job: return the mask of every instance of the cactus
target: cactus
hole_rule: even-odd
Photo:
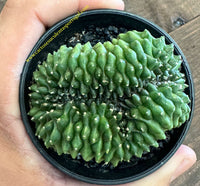
[[[74,159],[80,154],[85,161],[89,161],[94,158],[97,163],[103,162],[117,166],[119,162],[124,161],[129,162],[132,156],[141,157],[144,151],[149,152],[151,146],[158,147],[158,140],[166,139],[165,132],[172,129],[180,126],[189,118],[190,110],[188,104],[190,101],[188,96],[183,92],[186,87],[184,74],[180,73],[180,68],[182,61],[181,57],[174,54],[174,48],[173,44],[167,45],[164,37],[155,38],[146,30],[142,32],[130,31],[120,35],[111,42],[97,43],[93,48],[89,42],[83,45],[77,44],[74,48],[63,45],[58,51],[48,55],[47,59],[38,68],[33,74],[33,84],[29,87],[30,91],[30,109],[29,114],[36,127],[36,135],[43,140],[46,147],[54,149],[59,155],[64,154],[70,154]]]

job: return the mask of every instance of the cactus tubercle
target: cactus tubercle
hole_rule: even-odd
[[[132,156],[141,157],[144,151],[148,152],[151,146],[158,147],[158,140],[166,139],[165,132],[174,128],[180,127],[185,121],[189,119],[190,109],[188,105],[190,101],[189,97],[185,94],[184,90],[187,86],[185,82],[185,77],[180,71],[182,61],[181,57],[174,54],[174,46],[166,44],[165,37],[155,38],[146,30],[139,32],[134,30],[120,35],[111,42],[99,43],[92,47],[89,42],[83,45],[77,44],[74,48],[63,45],[58,51],[48,55],[47,59],[38,68],[33,74],[33,84],[29,87],[30,91],[30,109],[29,114],[36,127],[36,135],[43,140],[46,147],[54,149],[59,155],[64,154],[70,154],[74,159],[80,154],[85,161],[89,161],[93,159],[98,163],[103,162],[112,164],[116,166],[122,161],[130,161]]]

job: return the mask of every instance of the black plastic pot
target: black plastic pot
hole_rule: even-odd
[[[164,31],[154,24],[136,15],[116,10],[109,10],[96,10],[84,12],[82,15],[60,34],[38,54],[28,62],[25,62],[22,74],[21,73],[20,91],[20,95],[19,99],[22,118],[28,134],[36,147],[43,157],[50,163],[61,171],[75,178],[90,183],[109,185],[107,184],[121,184],[137,180],[142,178],[157,170],[159,168],[171,158],[183,141],[190,126],[194,108],[194,91],[191,73],[185,57],[180,49],[173,39]],[[48,53],[55,51],[76,33],[80,33],[82,30],[87,29],[89,25],[93,25],[96,27],[107,27],[111,25],[125,28],[129,30],[134,30],[142,31],[147,28],[155,38],[164,35],[167,43],[173,43],[175,47],[175,54],[183,56],[182,71],[186,76],[186,83],[190,86],[185,90],[191,100],[190,106],[191,112],[189,120],[186,122],[179,128],[173,130],[167,134],[168,139],[160,142],[160,148],[151,148],[151,152],[144,154],[141,159],[136,158],[130,163],[122,163],[115,168],[105,167],[101,165],[96,166],[92,163],[86,163],[81,160],[74,160],[67,155],[58,156],[53,150],[44,148],[43,141],[40,141],[35,135],[35,127],[27,114],[29,110],[29,99],[28,95],[29,91],[28,88],[31,84],[33,71],[37,68],[39,61],[44,61],[46,58]],[[71,16],[61,21],[48,30],[39,40],[34,47],[29,56],[29,57],[61,28],[73,18],[73,16]]]

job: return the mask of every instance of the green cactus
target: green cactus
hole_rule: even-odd
[[[64,154],[69,154],[75,159],[79,153],[85,161],[89,161],[94,158],[97,163],[103,162],[112,164],[116,167],[120,161],[130,161],[132,156],[141,157],[144,151],[149,151],[150,146],[158,147],[158,140],[166,139],[165,131],[181,126],[189,117],[190,111],[188,104],[190,101],[188,96],[183,92],[186,87],[184,74],[180,73],[180,68],[182,61],[180,56],[174,55],[174,48],[173,44],[167,45],[164,37],[155,38],[146,30],[142,32],[134,31],[130,31],[124,34],[120,34],[117,39],[113,39],[112,42],[98,43],[93,48],[89,42],[83,45],[77,44],[74,48],[63,45],[58,51],[48,55],[47,60],[43,62],[33,74],[34,83],[30,87],[30,113],[31,119],[36,125],[36,135],[43,140],[47,148],[53,148],[59,155]]]

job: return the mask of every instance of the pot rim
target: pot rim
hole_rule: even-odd
[[[31,61],[25,62],[21,76],[20,80],[19,97],[19,101],[21,113],[21,116],[27,132],[33,143],[37,149],[46,160],[55,167],[66,174],[72,177],[85,182],[95,184],[102,184],[106,185],[117,184],[122,184],[137,180],[142,178],[152,173],[158,169],[170,159],[175,153],[178,149],[182,143],[188,131],[191,124],[192,119],[194,110],[194,86],[190,69],[187,61],[183,53],[179,47],[176,43],[171,37],[171,36],[158,26],[142,17],[124,11],[109,9],[99,9],[95,10],[91,10],[83,12],[79,17],[87,16],[91,16],[97,14],[103,14],[120,15],[130,17],[148,25],[158,32],[163,35],[172,43],[173,43],[176,50],[182,57],[183,61],[183,65],[185,66],[186,74],[184,75],[188,76],[188,82],[191,95],[190,94],[191,102],[191,110],[190,117],[186,124],[182,133],[178,140],[169,153],[165,155],[163,159],[155,164],[150,168],[146,170],[139,174],[129,177],[113,180],[97,179],[80,175],[76,173],[69,170],[64,170],[62,166],[55,161],[52,157],[50,157],[46,151],[38,145],[38,141],[34,139],[37,138],[36,137],[31,128],[28,120],[27,113],[25,108],[24,93],[25,80],[29,65],[30,65]],[[54,25],[43,34],[37,42],[30,53],[27,59],[31,56],[44,41],[47,37],[51,35],[57,29],[65,24],[74,17],[74,14],[60,21]]]

